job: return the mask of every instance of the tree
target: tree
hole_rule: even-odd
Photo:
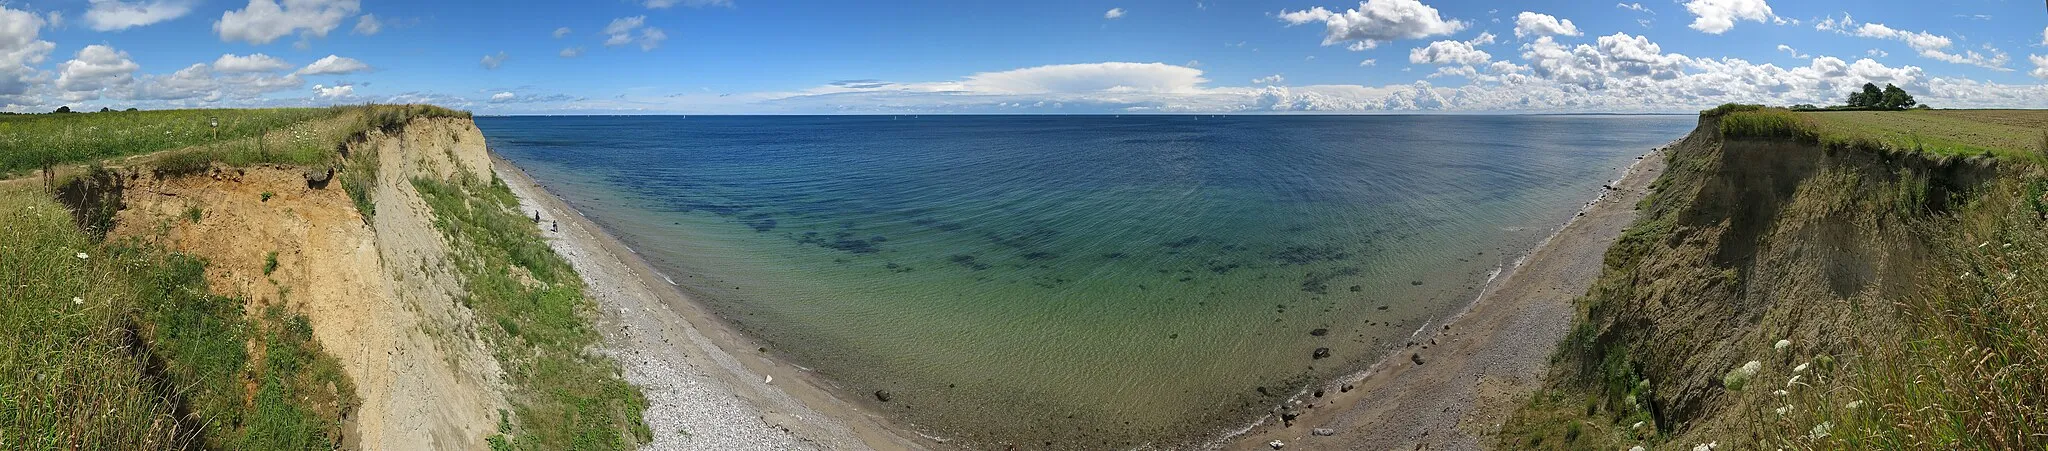
[[[1881,99],[1878,106],[1886,109],[1901,110],[1911,108],[1917,104],[1917,101],[1908,93],[1902,89],[1888,83],[1883,90]]]
[[[1848,101],[1848,106],[1852,108],[1870,108],[1880,106],[1884,98],[1884,93],[1875,85],[1871,83],[1866,83],[1860,92],[1856,92],[1851,94]]]
[[[130,107],[123,111],[128,112],[135,112],[139,111],[138,108],[132,107]]]
[[[67,106],[61,106],[52,113],[57,114],[67,114],[72,113],[72,110]]]
[[[113,112],[113,110],[109,107],[104,107],[98,112],[104,113]]]

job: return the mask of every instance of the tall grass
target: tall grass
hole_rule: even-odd
[[[339,444],[341,416],[355,405],[353,388],[332,359],[323,355],[302,319],[277,310],[253,318],[243,314],[243,300],[210,295],[203,281],[204,262],[135,243],[99,243],[78,229],[67,212],[36,188],[0,187],[0,259],[0,449],[331,449]]]
[[[586,351],[601,339],[591,327],[595,305],[584,296],[581,280],[566,261],[548,247],[530,218],[517,211],[517,201],[507,186],[493,176],[488,183],[466,172],[454,183],[421,178],[411,181],[435,213],[436,225],[450,242],[468,294],[464,301],[482,320],[479,329],[508,373],[516,419],[508,445],[516,449],[625,449],[652,437],[640,417],[646,402],[638,390],[619,379],[616,363]]]
[[[309,121],[333,117],[342,113],[344,108],[290,108],[274,109],[178,110],[68,114],[0,116],[0,177],[9,177],[50,165],[67,164],[183,148],[218,142],[237,142]],[[286,143],[269,143],[280,149],[288,147]],[[212,118],[218,118],[218,129],[209,124]],[[254,149],[260,146],[252,139],[248,148]]]

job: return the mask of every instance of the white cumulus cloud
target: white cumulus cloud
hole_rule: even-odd
[[[341,75],[367,71],[372,68],[361,61],[336,55],[329,55],[310,64],[296,73],[300,75]]]
[[[305,36],[324,37],[348,18],[360,12],[360,0],[286,0],[281,4],[273,0],[250,0],[245,8],[224,12],[220,20],[214,22],[214,30],[223,41],[243,41],[258,45],[269,44],[279,38],[299,33]]]
[[[334,100],[354,97],[354,85],[327,86],[321,85],[316,85],[313,89],[316,98],[330,100]]]
[[[1733,28],[1737,21],[1765,22],[1778,18],[1765,0],[1691,0],[1684,4],[1685,9],[1695,16],[1695,20],[1689,27],[1710,34],[1722,34]]]
[[[1636,3],[1616,3],[1617,8],[1632,10],[1647,13],[1654,14],[1656,13],[1638,2]]]
[[[2048,80],[2048,56],[2038,55],[2029,55],[2028,57],[2035,67],[2029,74],[2033,77]]]
[[[1112,8],[1104,13],[1103,18],[1106,19],[1118,19],[1124,16],[1126,12],[1121,8]]]
[[[1492,56],[1487,52],[1477,49],[1471,42],[1445,40],[1433,42],[1427,46],[1413,49],[1410,53],[1409,61],[1414,64],[1459,65],[1482,65],[1491,61]]]
[[[1866,38],[1899,41],[1916,51],[1920,56],[1944,62],[1977,66],[1995,70],[2009,71],[2005,66],[2010,60],[2009,55],[1987,44],[1982,47],[1984,52],[1966,49],[1958,53],[1950,50],[1954,45],[1954,40],[1948,37],[1925,32],[1915,32],[1896,29],[1881,23],[1859,23],[1846,13],[1841,19],[1829,18],[1815,23],[1815,29]]]
[[[501,51],[493,55],[487,55],[482,58],[480,63],[486,70],[494,70],[499,68],[509,57],[506,52]]]
[[[1549,15],[1525,11],[1520,13],[1516,18],[1515,34],[1517,38],[1548,36],[1579,36],[1583,34],[1570,20],[1562,19]]]
[[[108,89],[126,87],[134,81],[134,74],[141,67],[132,60],[127,52],[117,50],[108,45],[88,45],[79,51],[74,59],[60,64],[56,87],[69,93],[94,93],[87,96],[74,96],[69,98],[74,101],[99,98],[97,92]]]
[[[87,26],[97,31],[115,31],[158,23],[182,17],[190,12],[193,6],[191,0],[151,0],[135,1],[111,0],[91,0],[85,18]]]
[[[0,4],[0,104],[10,103],[6,98],[26,93],[30,87],[45,79],[37,68],[55,47],[53,43],[39,39],[39,33],[45,22],[43,18],[33,13],[8,8]]]
[[[664,31],[657,27],[647,26],[645,22],[646,16],[635,16],[616,19],[606,26],[603,31],[608,37],[604,44],[607,48],[637,43],[645,51],[651,51],[668,38]]]
[[[212,63],[212,70],[224,73],[244,73],[281,71],[293,67],[290,63],[278,58],[273,57],[260,53],[243,56],[224,54]]]
[[[357,23],[351,32],[361,35],[374,35],[380,33],[383,27],[383,22],[373,14],[365,14],[360,16]]]
[[[1282,11],[1277,17],[1291,26],[1318,22],[1325,25],[1324,46],[1350,42],[1353,50],[1372,49],[1385,42],[1404,39],[1415,39],[1455,33],[1469,27],[1467,22],[1444,19],[1437,10],[1416,0],[1365,0],[1356,8],[1339,13],[1320,7],[1299,11]]]
[[[516,94],[511,92],[500,92],[490,96],[490,101],[494,103],[503,103],[512,101],[517,99]]]

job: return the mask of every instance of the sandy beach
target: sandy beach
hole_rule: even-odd
[[[524,211],[541,213],[543,234],[555,251],[565,257],[586,282],[586,292],[600,307],[599,327],[605,338],[605,351],[621,364],[625,380],[642,388],[650,403],[645,419],[655,438],[645,449],[924,449],[936,444],[895,426],[876,413],[832,394],[815,375],[767,356],[757,344],[735,332],[677,289],[630,249],[550,193],[510,162],[492,155],[495,170],[517,196]]]
[[[1605,193],[1491,284],[1460,314],[1421,329],[1404,348],[1397,349],[1365,372],[1323,385],[1320,398],[1311,393],[1296,397],[1291,408],[1300,415],[1289,425],[1283,423],[1278,409],[1226,443],[1214,447],[1233,449],[1271,449],[1276,440],[1288,449],[1450,449],[1463,450],[1488,448],[1511,411],[1540,386],[1557,344],[1568,331],[1575,311],[1573,300],[1586,292],[1602,271],[1604,252],[1636,218],[1635,204],[1645,196],[1651,183],[1665,170],[1666,145],[1637,160]]]

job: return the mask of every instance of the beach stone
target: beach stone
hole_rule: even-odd
[[[1354,389],[1354,386],[1350,384],[1346,384],[1340,387],[1340,392],[1348,393],[1350,391]]]
[[[1313,336],[1318,336],[1318,337],[1327,335],[1329,331],[1327,328],[1318,328],[1311,330],[1309,334]]]
[[[1312,354],[1312,359],[1321,359],[1330,357],[1331,353],[1330,349],[1326,347],[1321,348],[1317,348]]]
[[[881,402],[889,402],[893,398],[893,394],[886,390],[878,390],[874,392],[874,396]]]
[[[1331,436],[1335,435],[1335,430],[1328,428],[1316,428],[1312,430],[1312,434],[1316,436]]]
[[[1420,365],[1424,364],[1424,360],[1419,353],[1411,353],[1411,359],[1416,365]]]
[[[1279,440],[1271,440],[1268,444],[1271,448],[1276,450],[1281,449],[1285,447],[1285,443]]]
[[[1325,396],[1325,392],[1322,388],[1318,388],[1313,392],[1313,396],[1319,398]]]

